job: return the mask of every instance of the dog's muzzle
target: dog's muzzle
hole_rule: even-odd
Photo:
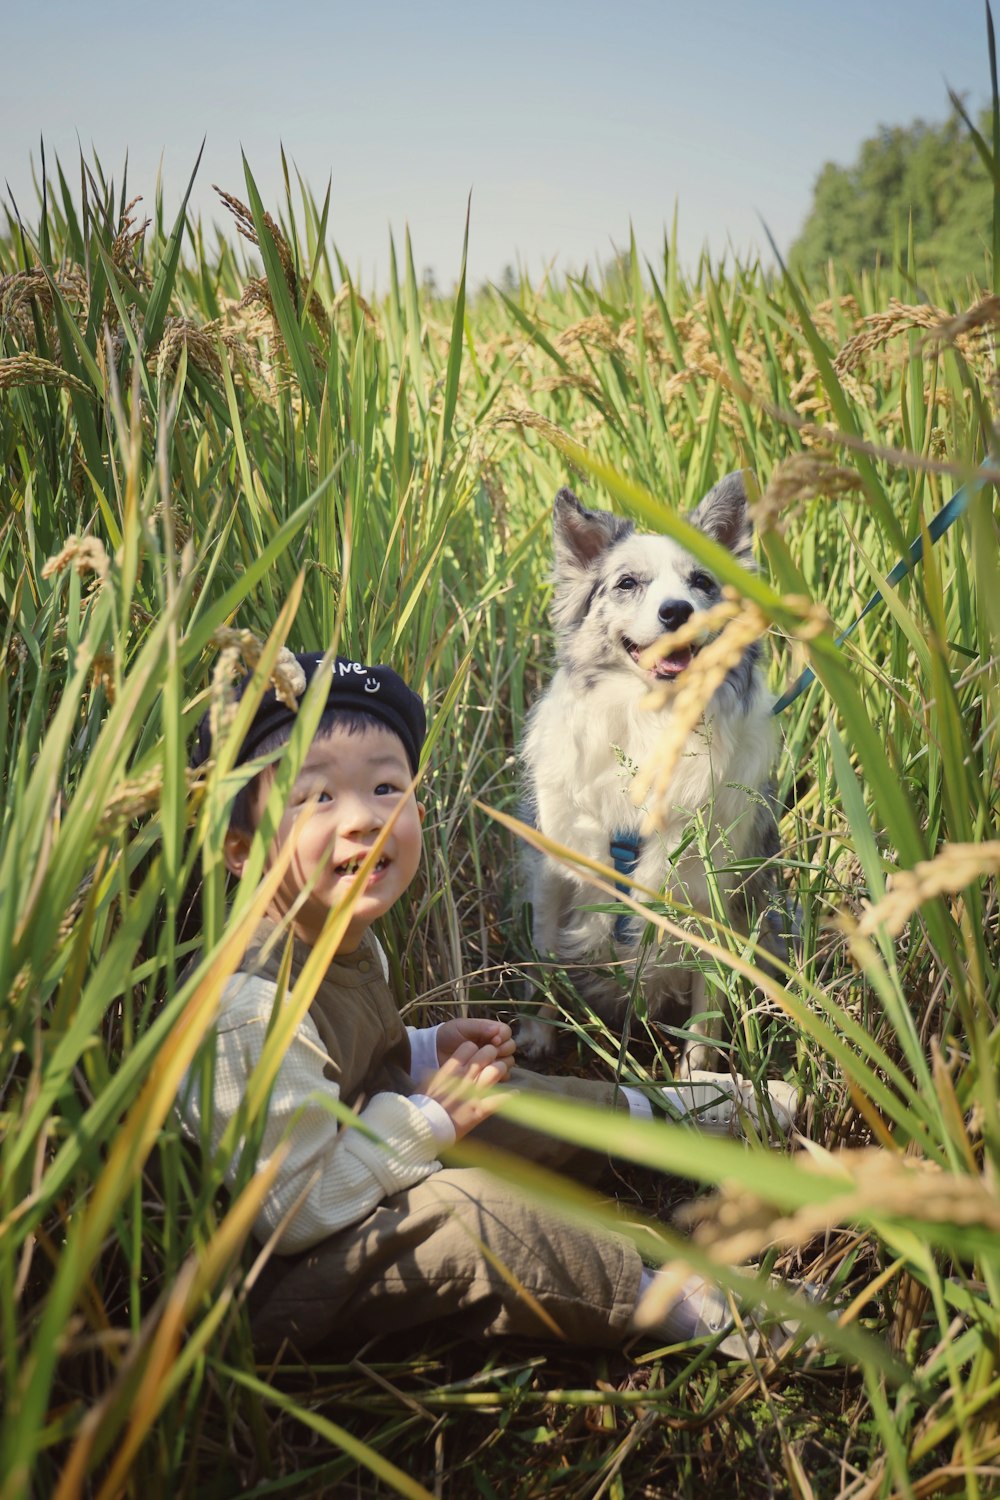
[[[683,647],[658,659],[652,668],[642,668],[639,659],[643,652],[650,648],[646,646],[640,646],[623,635],[621,644],[634,662],[653,680],[671,680],[682,674],[690,664],[697,652],[697,647],[692,645]]]

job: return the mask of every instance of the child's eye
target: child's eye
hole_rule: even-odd
[[[382,782],[377,785],[375,789],[375,795],[380,796],[390,795],[398,793],[401,789],[397,786],[387,782]]]
[[[327,790],[322,790],[316,795],[316,800],[318,803],[331,802],[333,799],[331,794]]]

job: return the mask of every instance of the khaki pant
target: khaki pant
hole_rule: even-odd
[[[359,1343],[377,1334],[448,1322],[452,1332],[468,1339],[512,1335],[565,1340],[576,1345],[618,1347],[629,1333],[642,1267],[638,1252],[625,1237],[568,1222],[549,1209],[528,1203],[502,1181],[477,1167],[444,1168],[411,1189],[385,1198],[367,1218],[294,1257],[273,1257],[251,1302],[254,1343],[262,1353],[274,1352],[286,1339],[303,1353],[338,1335]],[[592,1182],[606,1163],[593,1154],[494,1116],[469,1137]],[[545,1078],[515,1069],[509,1085],[611,1106],[614,1086],[582,1080]]]

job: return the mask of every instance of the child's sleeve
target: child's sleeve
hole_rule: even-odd
[[[406,1030],[410,1045],[410,1057],[409,1072],[412,1079],[419,1080],[437,1071],[439,1065],[437,1053],[437,1037],[440,1027],[440,1023],[432,1026],[419,1028],[407,1025]]]
[[[437,1034],[440,1027],[439,1023],[428,1027],[407,1026],[406,1031],[410,1042],[411,1056],[409,1068],[410,1076],[416,1080],[436,1071],[439,1065],[437,1055]],[[369,932],[369,939],[379,960],[384,979],[389,980],[389,966],[386,953],[374,932]],[[422,1101],[425,1096],[419,1096]]]
[[[301,1251],[367,1215],[384,1198],[412,1186],[439,1168],[438,1155],[451,1124],[438,1104],[388,1092],[375,1095],[358,1114],[359,1125],[344,1125],[335,1108],[340,1096],[338,1085],[323,1073],[330,1059],[308,1014],[294,1035],[276,1076],[257,1154],[257,1168],[263,1168],[282,1144],[288,1149],[253,1227],[258,1239],[265,1240],[278,1230],[276,1249],[285,1255]],[[262,1053],[277,991],[273,981],[239,974],[227,986],[217,1027],[211,1110],[202,1110],[198,1076],[192,1071],[181,1094],[180,1111],[191,1133],[208,1143],[213,1155],[244,1100],[247,1081]],[[242,1136],[225,1175],[232,1186],[244,1140]]]

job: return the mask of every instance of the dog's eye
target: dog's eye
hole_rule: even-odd
[[[689,580],[690,586],[696,590],[707,593],[712,592],[715,588],[715,583],[711,576],[702,571],[697,571],[691,575]]]
[[[634,590],[638,585],[638,581],[634,576],[626,574],[621,577],[617,582],[616,587],[618,590],[626,592]]]

